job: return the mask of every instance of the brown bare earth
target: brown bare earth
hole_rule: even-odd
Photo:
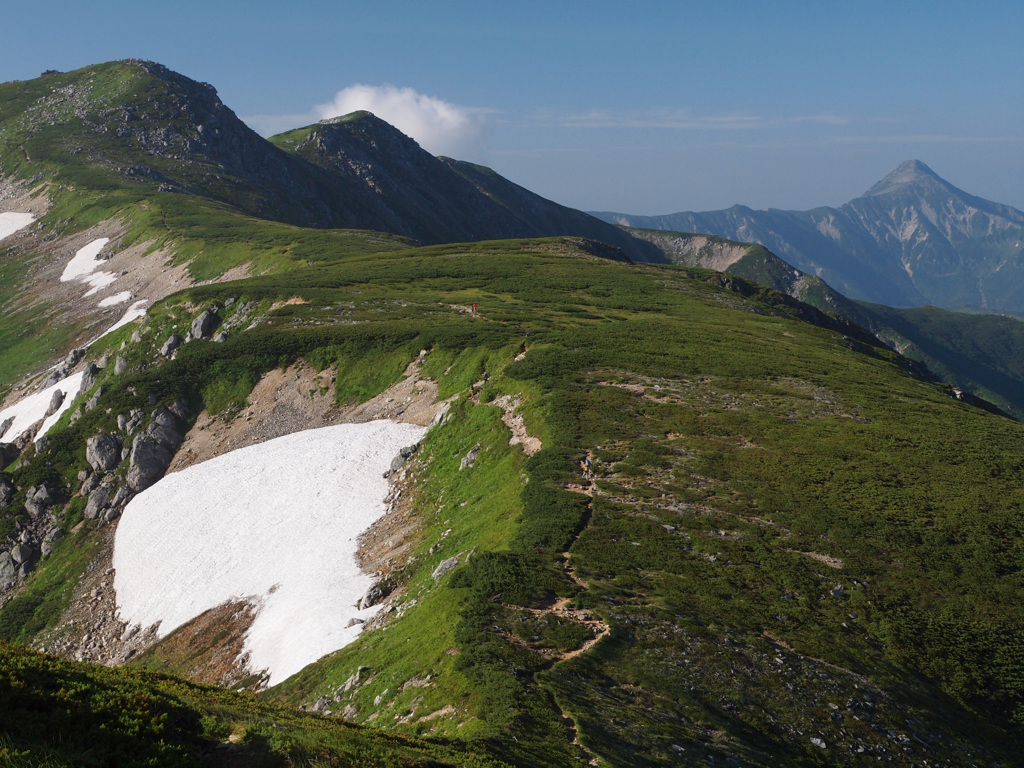
[[[403,380],[365,403],[352,406],[338,406],[334,400],[334,373],[331,368],[319,373],[302,360],[283,371],[276,368],[265,375],[249,395],[247,407],[228,418],[202,411],[170,466],[169,472],[174,472],[233,450],[303,430],[345,423],[361,423],[385,418],[423,426],[429,425],[444,404],[437,401],[437,383],[421,377],[419,361],[413,361],[405,371]]]

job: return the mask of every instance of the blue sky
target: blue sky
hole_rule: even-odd
[[[355,104],[387,111],[429,150],[489,165],[510,179],[559,202],[583,209],[650,214],[722,208],[737,203],[756,207],[804,208],[840,204],[860,194],[905,159],[921,159],[950,182],[974,194],[1024,208],[1024,5],[1018,2],[662,2],[415,2],[403,0],[368,2],[145,2],[39,0],[4,9],[0,80],[29,79],[49,68],[65,70],[127,57],[152,59],[216,87],[227,105],[263,134],[298,126]]]

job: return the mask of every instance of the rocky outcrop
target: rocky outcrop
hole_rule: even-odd
[[[218,318],[218,309],[214,307],[204,311],[193,320],[190,330],[190,339],[202,339],[208,337],[216,326]]]
[[[133,492],[139,492],[150,486],[163,476],[170,464],[175,452],[183,440],[183,436],[178,427],[178,417],[168,409],[158,408],[154,412],[151,422],[146,431],[134,439],[130,456],[130,465],[127,477],[127,485]]]
[[[8,475],[0,474],[0,510],[7,508],[10,504],[13,498],[15,491],[15,487],[12,479]]]
[[[164,342],[159,351],[160,355],[167,357],[171,355],[184,341],[183,337],[177,334],[173,334]]]
[[[25,507],[29,514],[35,517],[40,517],[46,513],[49,508],[55,501],[53,494],[47,483],[43,483],[41,486],[30,488],[26,496]]]
[[[114,438],[107,435],[97,435],[87,439],[86,450],[86,459],[95,472],[107,472],[115,469],[121,460],[121,444]]]
[[[101,486],[91,491],[87,504],[83,512],[83,516],[87,519],[96,519],[105,510],[110,506],[111,499],[108,491],[105,487]]]
[[[63,403],[65,398],[65,393],[59,389],[54,391],[45,413],[45,417],[48,417],[57,412],[57,411]]]

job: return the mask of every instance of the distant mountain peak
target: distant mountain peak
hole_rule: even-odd
[[[918,160],[908,160],[903,162],[893,171],[869,189],[862,197],[872,197],[887,194],[910,185],[919,184],[926,181],[937,182],[945,187],[949,185],[926,164]]]

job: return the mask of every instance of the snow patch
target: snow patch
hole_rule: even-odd
[[[76,396],[81,385],[83,372],[79,372],[37,393],[24,398],[8,408],[0,412],[0,425],[9,417],[14,417],[14,421],[0,438],[4,442],[12,442],[37,422],[43,419],[55,392],[59,390],[65,394],[63,403],[57,411],[45,420],[35,438],[43,436],[69,407]]]
[[[132,295],[130,291],[123,291],[121,292],[102,300],[98,303],[98,307],[102,308],[111,306],[128,301]]]
[[[96,258],[109,241],[109,238],[100,238],[91,242],[77,251],[75,255],[66,266],[60,278],[60,282],[68,282],[72,280],[82,278],[89,275],[101,265],[104,260]]]
[[[125,313],[120,320],[90,342],[85,346],[90,346],[100,339],[118,329],[140,317],[144,316],[146,312],[146,306],[148,302],[145,298],[132,304]]]
[[[1,240],[30,225],[36,220],[32,214],[24,213],[5,212],[0,214],[0,240]]]
[[[115,588],[121,619],[145,627],[158,623],[161,638],[199,614],[230,600],[252,600],[260,609],[243,646],[254,670],[268,669],[272,686],[357,637],[361,626],[347,626],[351,618],[369,618],[378,608],[359,611],[354,606],[373,581],[355,562],[359,535],[384,513],[388,483],[383,475],[400,448],[421,440],[427,429],[386,419],[360,424],[344,424],[296,433],[231,452],[165,477],[129,502],[117,529],[114,548]]]
[[[82,281],[91,286],[90,290],[86,292],[85,297],[93,295],[112,284],[117,280],[117,276],[112,273],[106,272],[98,272],[85,277]]]

